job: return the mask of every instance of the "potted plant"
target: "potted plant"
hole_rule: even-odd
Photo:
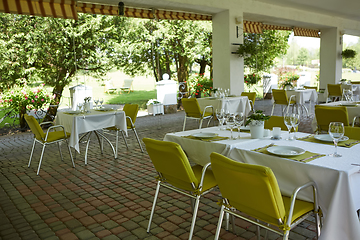
[[[157,101],[157,99],[152,99],[148,100],[148,101],[146,105],[147,105],[148,114],[150,114],[154,116],[157,114],[164,114],[164,110],[163,105],[161,102]]]
[[[348,59],[355,58],[356,54],[357,54],[355,50],[350,49],[346,49],[344,50],[343,50],[341,55],[342,55],[343,58]]]
[[[251,114],[248,118],[247,116],[246,127],[248,124],[250,128],[251,138],[262,138],[264,134],[264,121],[270,119],[270,116],[266,116],[261,110],[256,110],[255,113]]]

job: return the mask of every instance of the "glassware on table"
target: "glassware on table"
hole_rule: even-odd
[[[238,137],[236,138],[240,139],[240,134],[241,126],[245,125],[244,124],[244,116],[243,112],[238,112],[240,113],[236,113],[235,116],[235,126],[237,127],[238,133]]]
[[[94,99],[95,107],[96,109],[99,102],[99,99]]]
[[[286,113],[284,116],[284,122],[288,130],[289,134],[287,139],[285,140],[293,140],[295,139],[291,138],[292,120],[292,113]]]
[[[235,118],[235,114],[230,114],[227,118],[227,120],[226,125],[230,127],[229,128],[231,133],[230,139],[232,140],[237,139],[233,137],[233,129],[234,129],[236,125],[235,125],[236,123]]]
[[[341,122],[332,122],[329,124],[329,128],[328,132],[332,139],[333,139],[335,147],[335,152],[331,154],[329,154],[329,156],[336,157],[341,157],[342,155],[337,153],[337,145],[339,141],[344,135],[344,124]]]
[[[219,129],[220,131],[223,125],[225,120],[225,113],[224,109],[216,109],[216,115],[217,119],[219,122]]]
[[[99,98],[100,108],[102,108],[102,105],[104,101],[102,97],[100,100]]]
[[[81,112],[83,112],[83,103],[77,103],[78,110]]]
[[[296,113],[293,113],[292,116],[291,120],[292,126],[292,127],[294,130],[294,134],[293,139],[297,139],[296,135],[298,124],[299,126],[300,120],[300,115]]]

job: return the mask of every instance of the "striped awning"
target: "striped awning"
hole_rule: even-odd
[[[7,13],[30,15],[46,17],[50,17],[70,19],[77,19],[76,1],[72,0],[0,0],[0,12]]]
[[[295,27],[293,28],[294,34],[294,36],[300,36],[311,37],[315,37],[320,38],[319,30],[309,29],[302,28],[296,27]]]
[[[243,32],[250,33],[254,33],[261,34],[262,32],[262,26],[263,24],[259,22],[245,21],[244,20],[243,27]]]
[[[289,31],[293,30],[294,32],[294,36],[319,37],[320,37],[320,33],[319,35],[320,30],[308,29],[296,27],[293,28],[284,26],[270,25],[264,24],[260,22],[244,21],[243,26],[243,32],[248,33],[254,33],[261,34],[263,30],[285,30]]]
[[[212,21],[212,15],[205,15],[192,13],[180,12],[160,10],[155,9],[153,10],[136,8],[126,7],[124,9],[124,16],[128,17],[141,18],[154,19],[181,20],[205,20]],[[118,6],[102,5],[98,4],[78,3],[77,7],[77,11],[83,13],[94,14],[111,15],[115,16],[118,15]]]

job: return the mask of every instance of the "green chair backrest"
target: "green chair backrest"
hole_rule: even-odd
[[[127,117],[128,115],[131,119],[134,125],[137,117],[138,110],[139,108],[137,104],[125,104],[123,110],[125,113]],[[131,128],[131,123],[129,119],[127,119],[127,128]]]
[[[274,127],[281,127],[281,130],[285,131],[289,131],[288,130],[284,122],[284,117],[282,116],[271,116],[270,119],[265,121],[264,124],[264,128],[267,129],[272,129]]]
[[[324,131],[328,131],[328,127],[330,123],[331,122],[342,122],[345,126],[349,126],[349,122],[347,110],[345,106],[329,106],[315,105],[315,115],[317,123],[317,125],[320,129],[317,130]]]
[[[256,97],[256,92],[243,92],[242,91],[241,96],[247,96],[249,100],[251,100],[253,103],[254,105]]]
[[[36,121],[35,117],[25,114],[24,117],[32,132],[37,140],[41,141],[45,139],[45,134],[44,132],[37,121]]]
[[[143,142],[145,143],[147,151],[155,168],[157,172],[161,174],[168,183],[174,186],[187,191],[193,191],[198,188],[199,182],[195,176],[186,155],[179,144],[171,142],[163,141],[156,140],[148,138],[143,138]],[[191,186],[193,182],[195,189]]]
[[[230,205],[242,212],[256,218],[278,226],[278,219],[282,219],[284,222],[286,212],[278,184],[276,179],[271,169],[264,166],[247,164],[234,161],[217,153],[213,152],[210,156],[211,160],[211,167],[220,190],[222,197],[228,199]]]
[[[341,84],[327,84],[327,87],[328,95],[333,96],[342,96],[342,89]]]
[[[288,105],[289,102],[288,101],[287,95],[285,90],[277,89],[272,89],[273,98],[275,103],[278,104]]]
[[[201,116],[201,111],[200,107],[196,98],[183,98],[181,99],[183,107],[187,116],[190,117],[200,118]]]
[[[318,88],[317,86],[316,86],[302,86],[306,89],[315,89],[317,92]]]
[[[360,127],[357,127],[345,126],[345,136],[349,137],[351,139],[360,140]]]

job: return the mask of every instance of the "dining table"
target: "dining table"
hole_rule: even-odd
[[[326,106],[334,107],[339,106],[345,106],[347,110],[348,114],[349,124],[351,125],[353,122],[355,117],[360,117],[360,102],[348,101],[334,101],[336,102],[332,102],[321,104],[319,105]],[[311,126],[312,130],[315,131],[317,127],[317,123],[316,118],[315,116],[311,124]]]
[[[359,141],[350,139],[344,142],[342,146],[338,146],[338,152],[343,156],[338,158],[328,156],[336,150],[328,135],[315,135],[307,133],[296,133],[298,139],[292,141],[286,140],[288,132],[282,131],[280,140],[275,140],[270,137],[266,137],[259,139],[252,139],[246,128],[240,134],[240,138],[232,140],[230,138],[231,132],[218,127],[212,127],[204,129],[200,129],[166,134],[163,140],[179,143],[191,162],[202,165],[210,162],[210,154],[215,151],[236,161],[270,167],[273,171],[279,184],[282,194],[290,196],[295,188],[310,181],[315,182],[318,188],[319,202],[324,218],[320,236],[320,240],[360,239],[360,225],[357,211],[360,207],[360,192],[357,188],[360,184],[360,159],[358,155],[360,148]],[[295,157],[284,155],[281,151],[277,154],[268,149],[275,146],[286,149],[296,146],[304,152]],[[306,190],[299,195],[300,199],[311,201],[312,191]],[[235,132],[234,136],[238,137],[240,132]],[[215,136],[212,138],[200,136]]]
[[[306,113],[307,116],[309,116],[309,112],[313,111],[311,109],[312,105],[317,103],[318,101],[318,95],[316,90],[314,89],[294,89],[290,90],[286,90],[286,92],[289,99],[293,94],[295,97],[296,104],[299,109],[304,109]],[[305,104],[306,102],[310,102],[309,107],[309,111],[306,107]]]
[[[197,99],[201,110],[202,112],[206,106],[213,106],[214,110],[214,111],[224,109],[224,111],[229,111],[230,113],[234,113],[243,112],[245,117],[246,116],[250,113],[251,109],[251,105],[249,100],[247,96],[230,96],[226,97],[211,97],[199,98]]]
[[[80,140],[87,136],[87,143],[85,155],[85,164],[87,164],[87,152],[89,147],[90,139],[91,134],[93,133],[97,136],[101,150],[102,150],[102,145],[100,139],[100,137],[108,142],[111,147],[113,151],[115,157],[115,150],[111,142],[106,137],[102,132],[102,129],[115,126],[119,129],[124,131],[127,136],[126,116],[124,111],[119,110],[107,107],[103,107],[95,109],[91,109],[85,112],[78,111],[74,111],[69,109],[63,109],[58,111],[55,121],[57,125],[63,125],[67,132],[71,133],[69,140],[69,146],[74,148],[80,154]],[[83,135],[80,137],[81,133]]]

